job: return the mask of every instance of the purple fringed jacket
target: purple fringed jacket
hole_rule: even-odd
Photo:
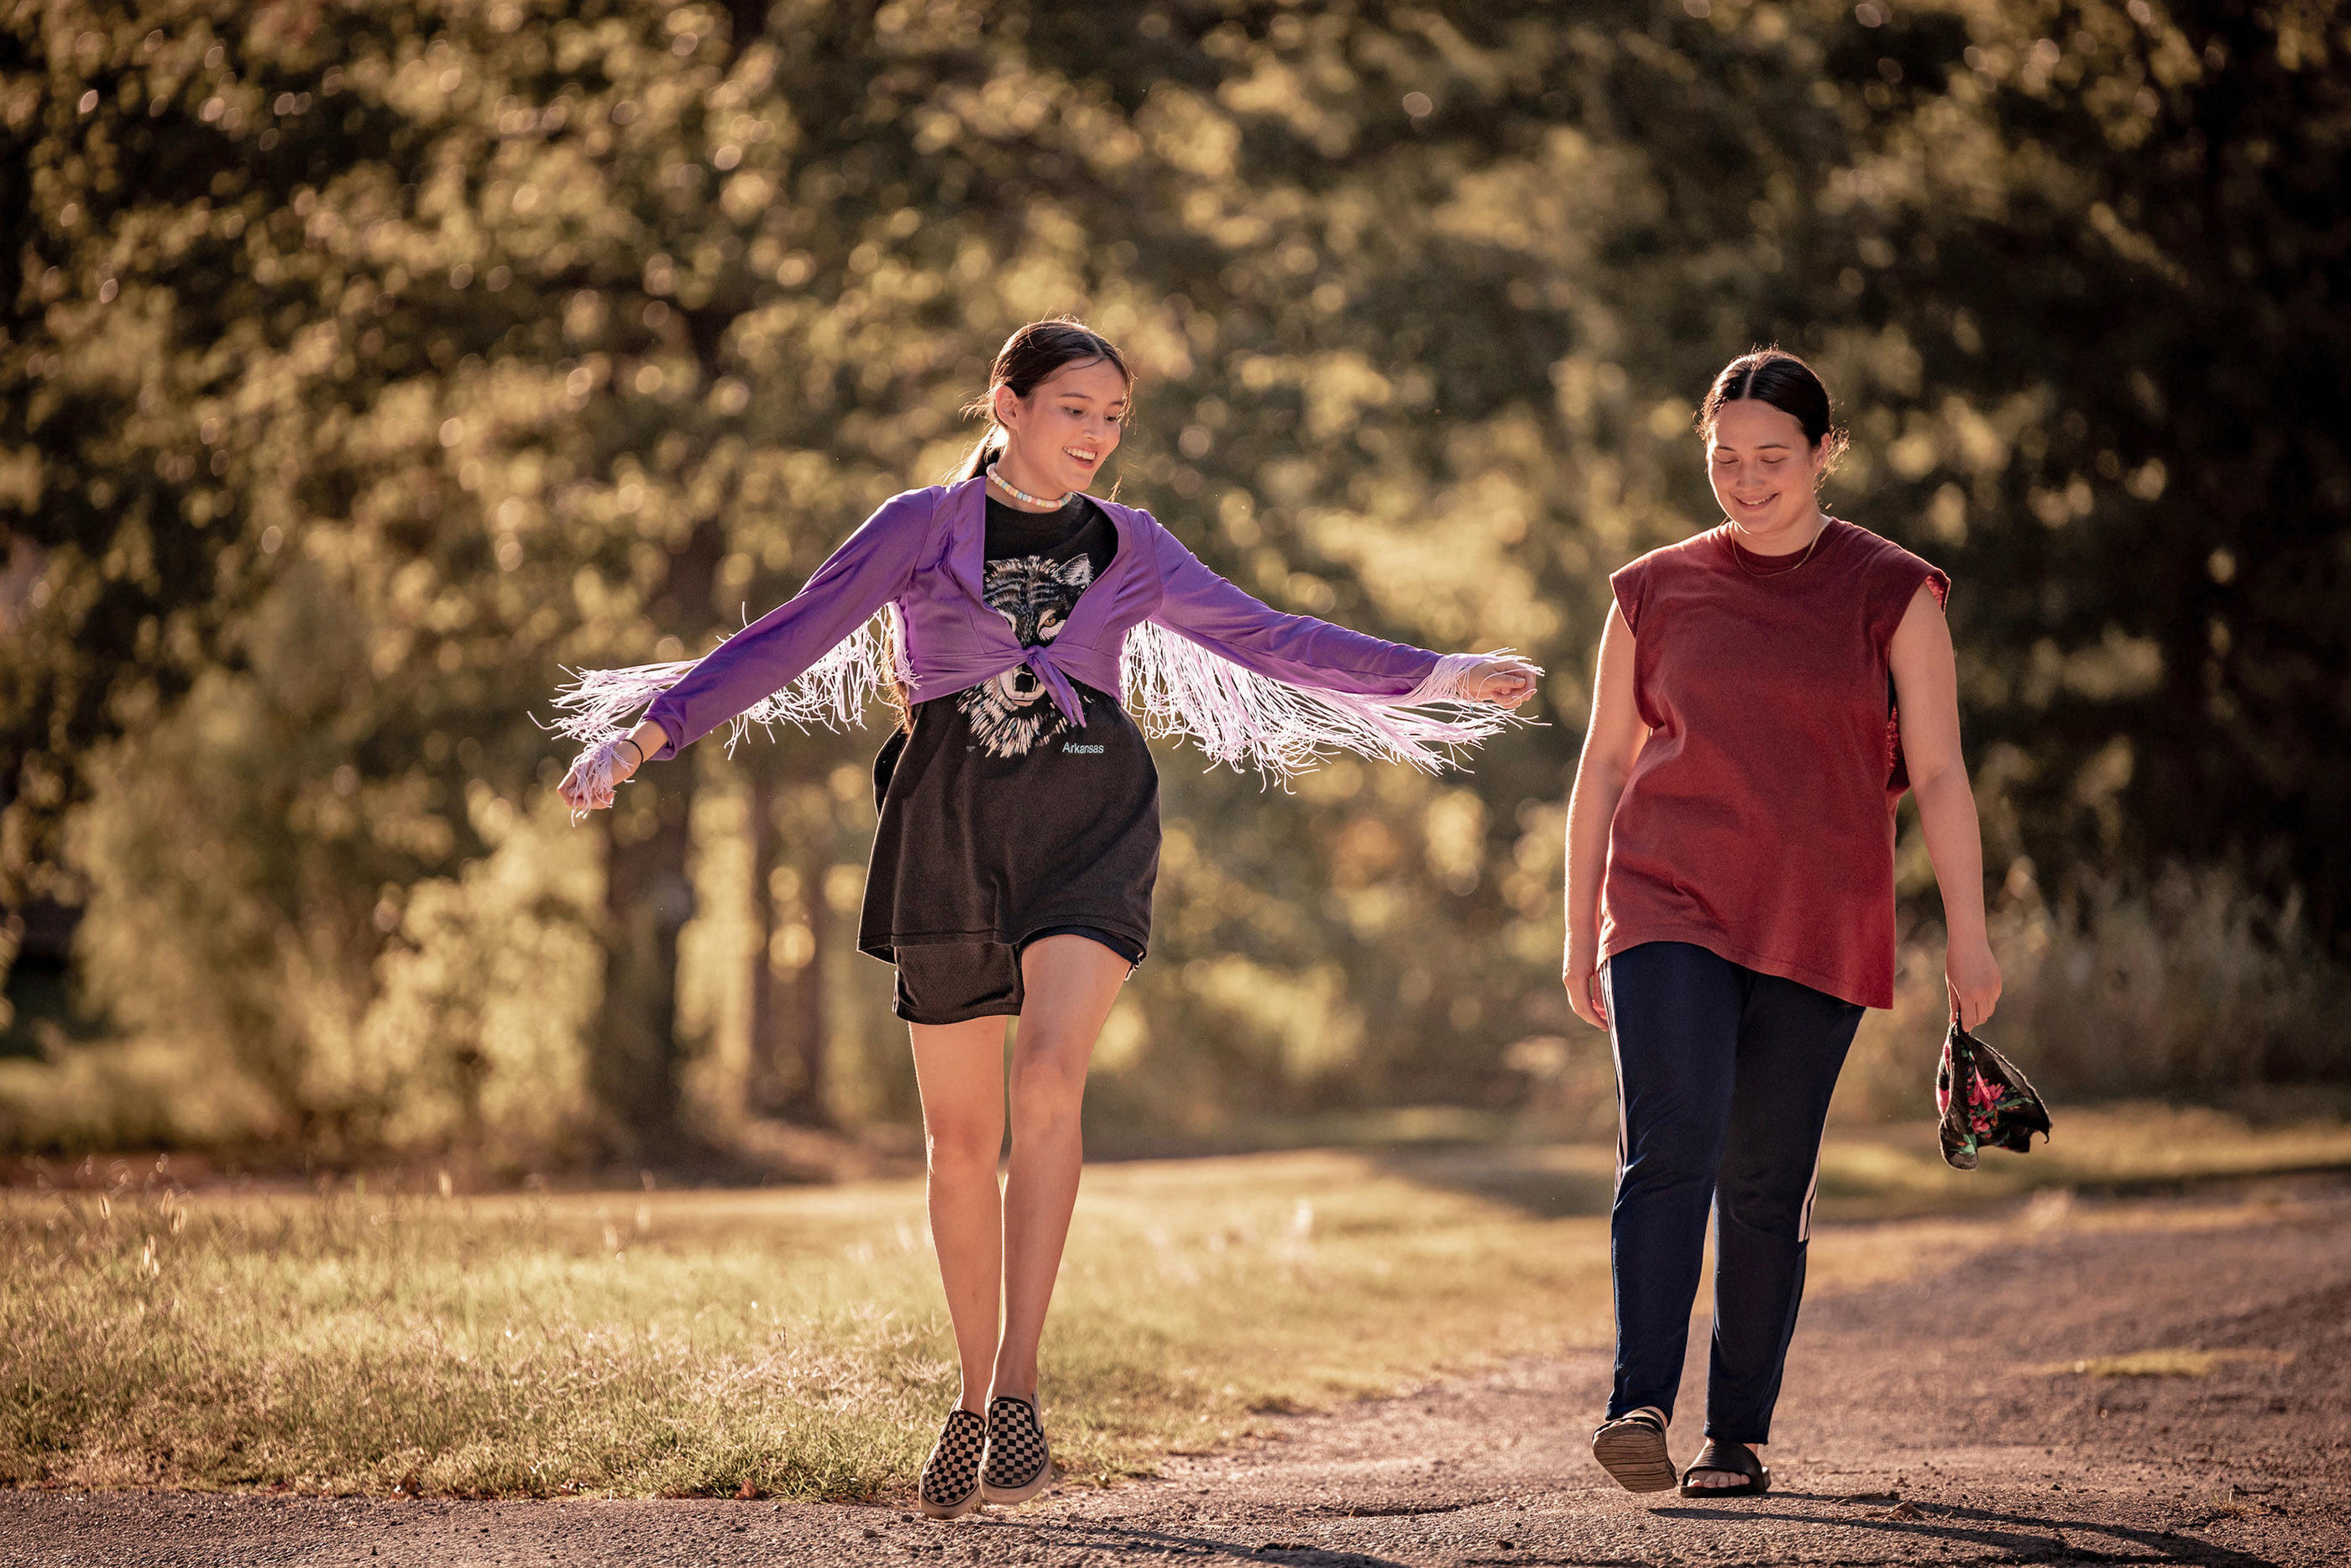
[[[1072,725],[1085,722],[1072,680],[1134,705],[1156,732],[1186,732],[1218,760],[1288,774],[1335,746],[1436,768],[1455,746],[1477,742],[1513,721],[1505,711],[1469,701],[1461,683],[1477,657],[1442,656],[1270,608],[1215,574],[1147,512],[1101,501],[1119,537],[1113,562],[1081,595],[1053,642],[1027,648],[983,596],[985,479],[977,478],[893,496],[823,564],[800,592],[696,661],[584,673],[558,701],[568,716],[558,727],[594,745],[618,732],[640,708],[669,738],[654,756],[664,759],[722,724],[853,722],[871,696],[895,674],[917,703],[965,690],[1027,662]]]

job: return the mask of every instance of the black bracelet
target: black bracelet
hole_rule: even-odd
[[[631,736],[619,737],[619,743],[627,744],[636,753],[638,759],[632,772],[642,768],[646,759],[642,748]]]

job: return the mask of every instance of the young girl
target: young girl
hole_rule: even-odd
[[[1946,575],[1876,535],[1821,513],[1815,490],[1841,446],[1825,387],[1800,358],[1773,349],[1737,358],[1717,379],[1699,414],[1721,525],[1636,560],[1614,574],[1592,718],[1570,807],[1564,980],[1574,1012],[1612,1034],[1619,1093],[1621,1163],[1611,1222],[1618,1338],[1614,1387],[1593,1450],[1614,1479],[1636,1492],[1676,1484],[1665,1435],[1680,1380],[1709,1206],[1716,1216],[1715,1309],[1704,1446],[1681,1482],[1685,1495],[1761,1494],[1771,1479],[1761,1460],[1797,1314],[1822,1132],[1834,1085],[1865,1006],[1890,1006],[1895,965],[1894,805],[1914,789],[1948,923],[1947,978],[1957,1014],[1971,1029],[1992,1012],[2001,979],[1986,938],[1978,822],[1959,744],[1953,649],[1942,611]]]
[[[956,1344],[962,1391],[921,1474],[920,1506],[935,1518],[1033,1497],[1053,1477],[1038,1402],[1038,1347],[1080,1179],[1080,1103],[1092,1045],[1120,986],[1145,954],[1160,842],[1156,772],[1125,699],[1164,731],[1188,732],[1219,760],[1287,773],[1332,744],[1435,768],[1453,747],[1491,735],[1532,692],[1537,669],[1507,654],[1440,656],[1270,609],[1217,576],[1148,514],[1087,494],[1122,438],[1133,379],[1115,347],[1073,319],[1025,326],[1004,344],[982,404],[990,422],[957,481],[888,500],[793,598],[695,662],[589,674],[563,697],[569,732],[590,742],[562,785],[575,810],[611,805],[613,786],[724,723],[850,721],[877,688],[894,697],[903,721],[875,760],[879,817],[859,945],[897,968],[894,1011],[909,1023],[927,1143],[929,1217]],[[997,1176],[1006,1114],[1001,1063],[1007,1015],[1020,1019],[1010,1081],[1011,1161],[1000,1194]],[[616,726],[652,698],[628,735]]]

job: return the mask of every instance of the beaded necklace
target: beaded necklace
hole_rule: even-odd
[[[1051,500],[1034,495],[1013,485],[1002,477],[995,465],[991,464],[987,471],[987,480],[1009,496],[1032,507],[1048,511],[1060,509],[1069,504],[1078,493],[1074,490],[1065,493],[1063,496]]]

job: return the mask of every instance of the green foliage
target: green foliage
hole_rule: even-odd
[[[2336,951],[2350,923],[2339,822],[2351,804],[2343,597],[2351,457],[2316,411],[2345,401],[2345,42],[2330,10],[1958,0],[1900,8],[1758,0],[1444,11],[1224,2],[1158,6],[427,3],[371,8],[68,0],[6,14],[0,201],[29,219],[0,263],[0,495],[11,546],[0,590],[0,892],[86,900],[85,988],[124,1027],[174,1030],[261,1087],[280,1131],[328,1147],[587,1139],[620,1081],[583,1039],[598,987],[687,867],[684,769],[565,852],[545,794],[562,765],[525,717],[571,666],[682,656],[789,593],[872,504],[949,465],[988,353],[1021,320],[1074,307],[1126,345],[1146,379],[1119,483],[1269,601],[1432,646],[1517,645],[1551,667],[1544,729],[1490,749],[1469,778],[1429,781],[1343,763],[1281,798],[1169,753],[1161,920],[1103,1101],[1192,1126],[1227,1112],[1499,1094],[1507,1046],[1569,1027],[1555,985],[1559,817],[1611,567],[1710,519],[1687,416],[1708,374],[1756,340],[1813,355],[1845,400],[1856,441],[1833,504],[1947,565],[1995,877],[2022,867],[2061,907],[2164,859],[2232,860]],[[752,942],[689,940],[684,1010],[722,1046]],[[872,737],[786,737],[779,771],[802,793],[858,766]],[[852,865],[852,789],[802,852]],[[865,998],[881,975],[832,941],[830,985]],[[863,1002],[836,1044],[885,1054],[888,1026]],[[544,1102],[497,1087],[549,1073]]]

